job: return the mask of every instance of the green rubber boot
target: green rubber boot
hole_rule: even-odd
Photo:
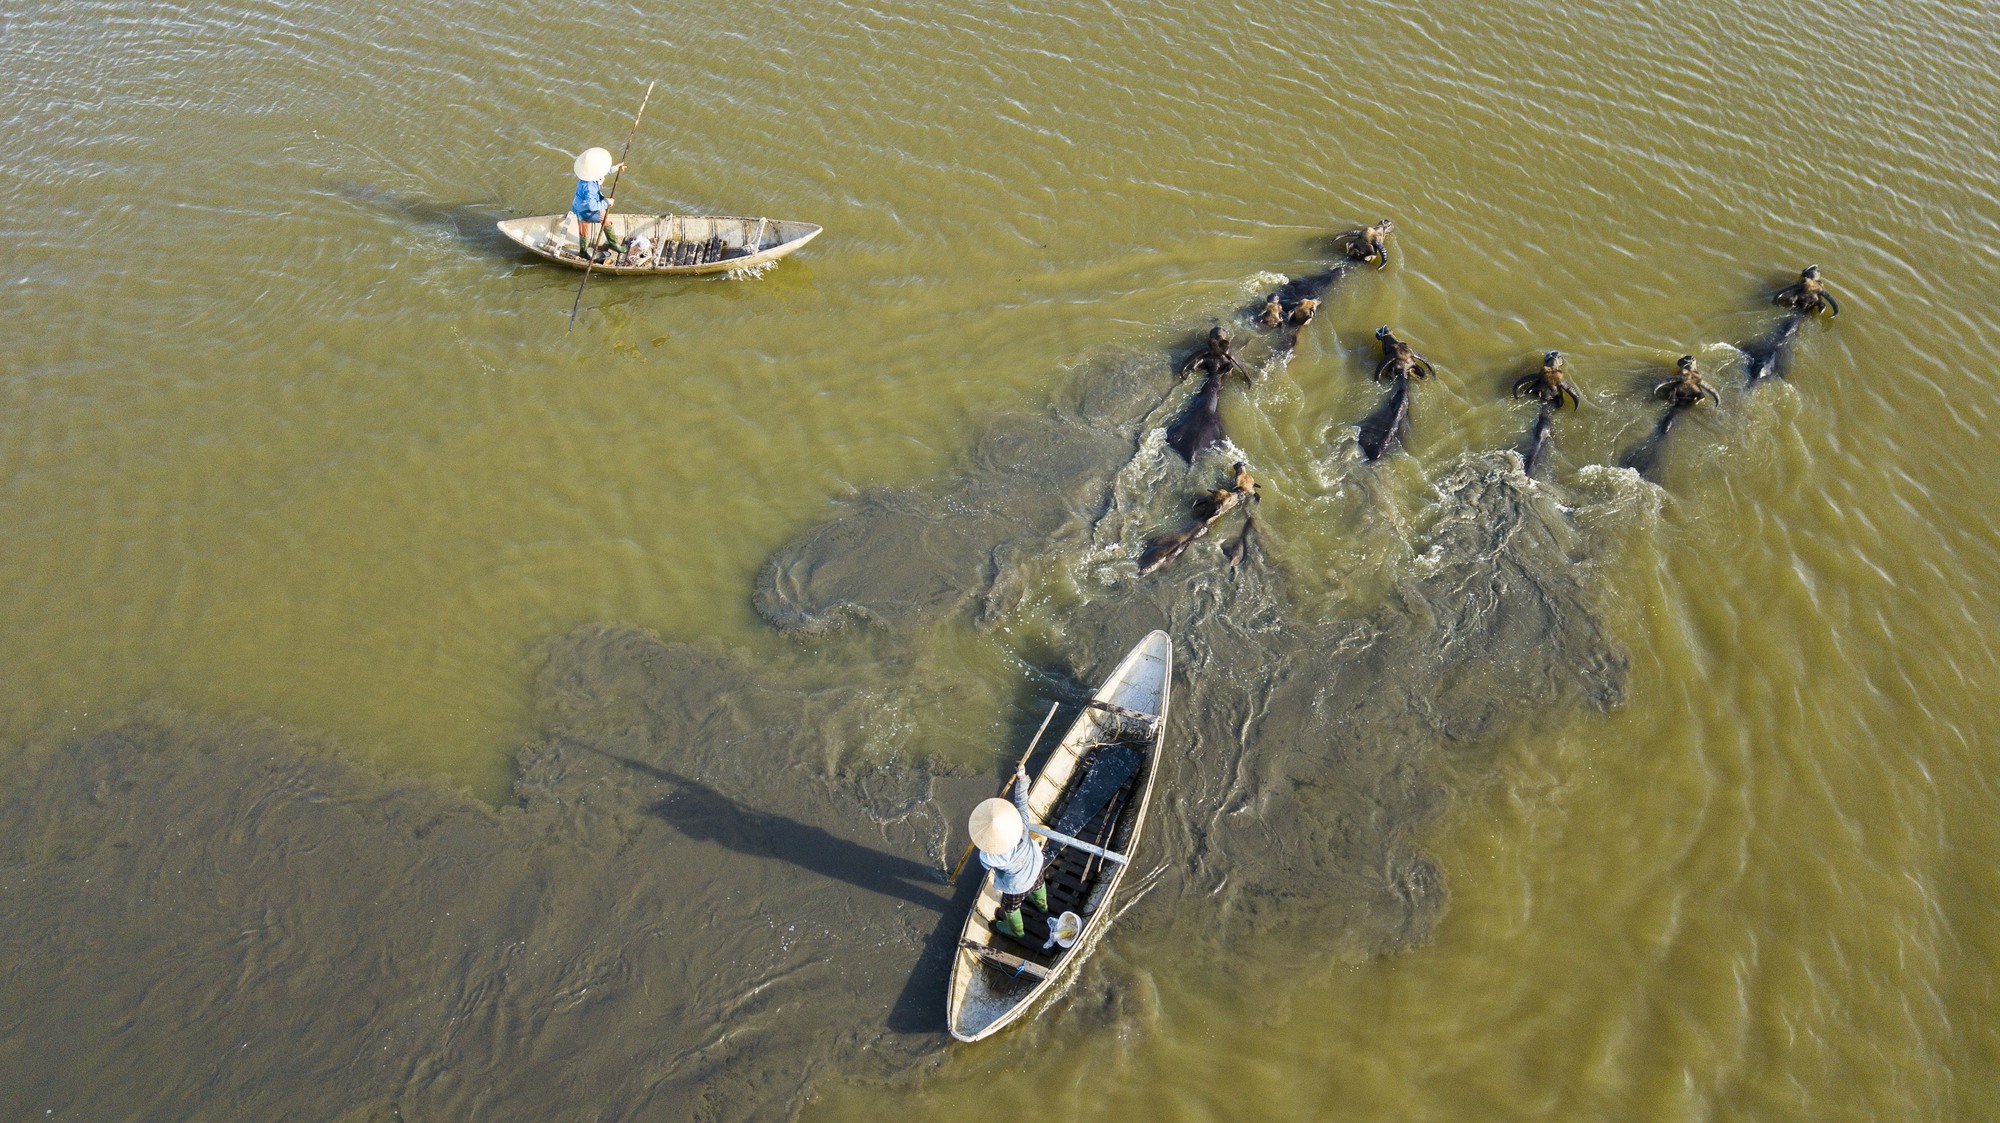
[[[1004,933],[1017,939],[1023,938],[1025,934],[1024,921],[1020,910],[1016,909],[1009,912],[997,914],[993,926],[996,931]]]
[[[1029,895],[1028,900],[1038,909],[1045,913],[1048,911],[1047,891],[1045,886],[1039,886]]]

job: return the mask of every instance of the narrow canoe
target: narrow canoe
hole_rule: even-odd
[[[798,221],[723,216],[631,215],[612,212],[608,222],[621,242],[636,235],[645,235],[654,249],[641,261],[598,263],[594,273],[687,275],[716,273],[754,268],[792,253],[821,233],[821,226]],[[510,239],[543,258],[580,269],[589,264],[576,251],[577,235],[568,214],[517,218],[500,221],[497,228]]]
[[[1030,787],[1028,801],[1035,823],[1055,826],[1074,838],[1129,856],[1137,844],[1156,774],[1169,701],[1173,653],[1168,634],[1154,630],[1127,654],[1079,715]],[[1021,1017],[1083,958],[1112,913],[1111,903],[1128,867],[1046,840],[1048,913],[1024,905],[1025,941],[1016,941],[991,927],[1001,897],[989,870],[962,930],[948,992],[948,1026],[953,1036],[967,1042],[985,1039]],[[1050,919],[1067,911],[1080,914],[1083,928],[1071,946],[1046,948]]]

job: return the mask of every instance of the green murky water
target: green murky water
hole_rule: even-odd
[[[1063,658],[1067,615],[1101,588],[1104,557],[1057,565],[992,628],[953,614],[897,645],[850,637],[806,645],[773,632],[751,605],[764,561],[870,487],[950,488],[988,417],[1036,413],[1073,383],[1166,355],[1213,318],[1320,262],[1319,236],[1388,214],[1398,223],[1393,267],[1348,277],[1285,369],[1224,403],[1225,421],[1269,491],[1257,517],[1274,594],[1305,618],[1332,622],[1380,610],[1441,477],[1467,453],[1512,445],[1530,418],[1503,390],[1524,361],[1561,347],[1590,402],[1561,425],[1554,486],[1595,497],[1615,566],[1592,580],[1604,625],[1632,660],[1619,708],[1564,708],[1425,758],[1445,810],[1412,825],[1451,896],[1431,938],[1385,958],[1346,953],[1343,932],[1204,938],[1198,893],[1135,910],[1092,957],[1076,994],[1096,1010],[879,1073],[833,1064],[778,1098],[815,1120],[968,1112],[1158,1118],[1977,1119],[2000,1112],[1995,976],[2000,800],[1990,776],[1995,736],[1993,360],[2000,13],[1977,5],[1357,6],[866,5],[683,7],[140,5],[100,1],[0,17],[9,135],[0,146],[0,278],[0,750],[24,763],[64,752],[152,707],[304,731],[317,752],[511,801],[518,746],[543,732],[531,686],[545,641],[597,621],[724,647],[868,696],[870,717],[811,738],[823,768],[847,776],[912,756],[975,772],[1016,751],[1025,671]],[[569,152],[620,140],[641,89],[659,79],[620,205],[807,219],[828,233],[754,281],[591,281],[576,331],[563,330],[577,276],[514,253],[490,223],[565,205]],[[1391,323],[1434,361],[1406,456],[1361,470],[1339,444],[1379,395],[1365,377],[1378,323]],[[1845,314],[1802,331],[1790,381],[1744,393],[1733,348],[1775,321],[1763,296],[1809,261],[1822,264]],[[1656,416],[1640,385],[1687,352],[1717,374],[1724,403],[1677,428],[1656,489],[1605,471]],[[202,1085],[215,1060],[161,1038],[129,1079],[196,1086],[173,1109],[221,1115],[287,1079],[271,1066]],[[382,1093],[362,1070],[310,1087],[300,1115],[367,1110]],[[49,1068],[0,1101],[60,1115],[89,1098]],[[19,988],[0,1007],[0,1049],[19,1060],[30,1020]],[[444,953],[398,957],[382,978],[420,990]],[[1209,660],[1225,689],[1256,691],[1259,665]],[[629,1079],[654,1087],[682,1060],[635,1053]],[[1173,879],[1217,876],[1187,850],[1158,854]],[[670,1096],[630,1108],[649,1118],[695,1113]],[[40,868],[31,846],[8,852],[16,886]],[[87,1038],[109,1014],[54,1005]],[[504,1065],[482,1105],[510,1115]],[[874,969],[907,974],[915,957],[893,948]]]

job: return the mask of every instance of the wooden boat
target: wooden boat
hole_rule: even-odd
[[[791,254],[818,235],[823,228],[806,222],[745,217],[623,214],[614,211],[607,220],[621,243],[637,234],[647,236],[652,251],[636,262],[618,256],[592,267],[596,273],[693,275],[751,269]],[[504,235],[543,258],[580,269],[589,264],[577,251],[577,233],[569,214],[505,219],[496,224]]]
[[[1124,658],[1077,717],[1030,787],[1028,801],[1033,820],[1102,849],[1129,856],[1137,843],[1156,774],[1169,700],[1173,657],[1171,641],[1164,631],[1154,631],[1141,640]],[[1127,866],[1048,839],[1045,848],[1048,913],[1023,905],[1026,938],[1019,941],[992,928],[1001,895],[989,870],[961,933],[948,992],[948,1026],[954,1037],[967,1042],[985,1039],[1021,1017],[1086,955],[1093,940],[1112,915],[1110,906]],[[1070,947],[1048,946],[1051,920],[1066,912],[1079,914],[1083,926]]]

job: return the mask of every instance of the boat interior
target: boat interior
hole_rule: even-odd
[[[1081,757],[1074,775],[1047,819],[1053,829],[1105,849],[1117,850],[1129,831],[1121,830],[1133,797],[1144,780],[1156,734],[1151,725],[1110,714],[1103,733],[1110,738],[1093,743]],[[1048,893],[1048,910],[1037,909],[1031,901],[1022,906],[1025,937],[1017,939],[995,928],[989,928],[992,949],[1004,953],[1006,958],[982,955],[982,961],[1001,976],[1042,976],[1071,949],[1049,944],[1050,920],[1069,910],[1088,920],[1098,903],[1099,889],[1111,879],[1106,859],[1050,840],[1045,845],[1045,883]]]
[[[621,252],[601,248],[598,263],[637,268],[665,268],[701,265],[755,255],[784,241],[776,224],[763,219],[723,219],[689,216],[632,216],[613,214],[610,219],[611,228],[626,248]],[[567,222],[544,243],[545,250],[559,256],[583,261],[574,224]]]

